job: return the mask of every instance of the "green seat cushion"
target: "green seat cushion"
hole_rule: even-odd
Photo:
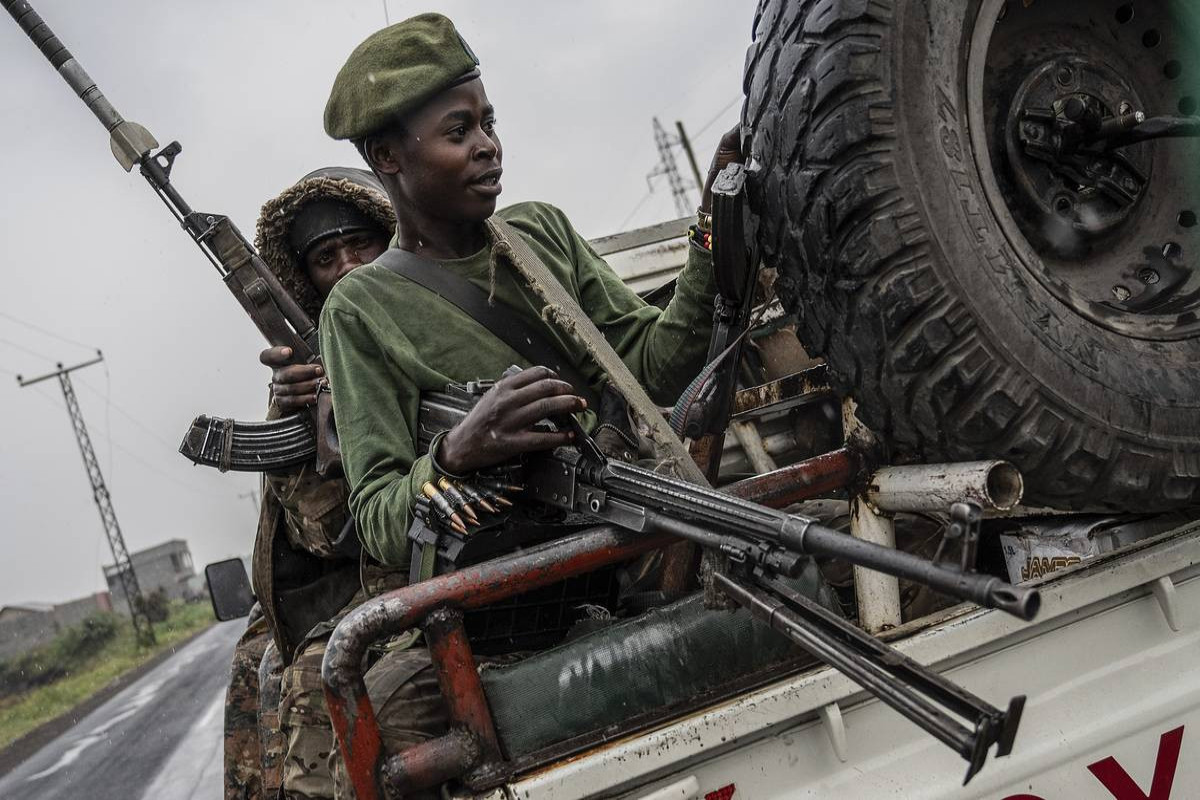
[[[788,640],[742,609],[727,611],[705,609],[699,594],[574,639],[511,665],[484,668],[481,675],[498,734],[509,759],[515,759],[562,741],[618,725],[657,709],[668,710],[688,703],[699,695],[711,693],[802,652]],[[837,604],[811,560],[801,577],[791,582],[797,591],[834,610]]]

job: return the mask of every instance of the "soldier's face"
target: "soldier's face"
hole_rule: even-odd
[[[479,222],[493,215],[502,186],[500,182],[503,151],[495,129],[495,112],[488,100],[481,80],[476,79],[445,91],[407,119],[403,136],[396,144],[399,170],[397,176],[403,193],[423,214],[449,221]]]
[[[375,260],[387,249],[388,238],[382,231],[362,230],[320,240],[305,253],[304,262],[306,273],[322,298],[326,298],[338,280],[354,269]]]

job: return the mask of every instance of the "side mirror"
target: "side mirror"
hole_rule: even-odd
[[[248,616],[256,600],[243,561],[237,558],[211,563],[205,567],[206,580],[215,617],[219,621],[226,621]]]

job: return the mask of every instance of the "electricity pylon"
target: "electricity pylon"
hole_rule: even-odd
[[[677,167],[673,148],[678,142],[672,140],[663,128],[656,116],[653,120],[654,135],[660,158],[658,166],[646,176],[652,191],[653,185],[649,182],[652,178],[662,175],[666,176],[678,212],[681,217],[688,216],[694,212],[694,204],[689,200],[688,193]]]
[[[118,578],[129,607],[136,638],[140,644],[152,644],[155,638],[142,595],[109,495],[84,422],[70,378],[70,372],[101,362],[104,356],[97,350],[98,358],[66,368],[59,362],[56,371],[27,380],[18,375],[16,379],[22,388],[53,377],[58,379],[72,424],[79,448],[92,488],[94,500],[98,508],[112,554]]]

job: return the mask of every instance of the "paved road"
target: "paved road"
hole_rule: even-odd
[[[216,625],[80,721],[77,725],[0,779],[0,799],[18,800],[221,800],[222,728],[224,694],[233,647],[245,623],[237,620]]]

